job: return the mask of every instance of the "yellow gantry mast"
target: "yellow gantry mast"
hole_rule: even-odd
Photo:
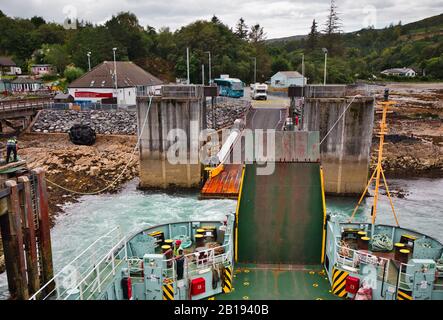
[[[385,136],[387,133],[387,115],[389,107],[395,104],[395,102],[389,100],[389,92],[386,88],[384,97],[384,101],[379,104],[382,108],[382,110],[376,113],[382,113],[382,117],[380,123],[380,130],[378,134],[380,139],[379,143],[377,165],[361,197],[350,218],[349,222],[353,222],[352,221],[372,182],[375,179],[374,200],[372,209],[371,234],[374,235],[374,227],[376,222],[377,210],[377,205],[379,196],[380,178],[383,178],[383,183],[386,189],[387,195],[389,199],[391,207],[397,226],[399,226],[399,224],[389,189],[383,169],[382,165],[383,155],[383,150],[385,142]]]

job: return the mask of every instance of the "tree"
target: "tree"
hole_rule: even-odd
[[[211,17],[211,22],[214,24],[221,24],[221,22],[219,18],[215,15],[213,15],[212,19]]]
[[[288,61],[284,58],[280,56],[277,57],[277,58],[273,60],[272,65],[272,73],[274,74],[280,71],[286,71],[290,69],[290,65]]]
[[[330,5],[329,12],[325,26],[324,30],[325,38],[325,44],[330,53],[339,53],[342,51],[342,47],[340,35],[342,31],[342,24],[337,11],[337,6],[335,0],[331,0]]]
[[[118,47],[118,43],[125,48],[118,48],[127,53],[129,60],[134,60],[138,58],[142,58],[147,56],[153,43],[149,34],[145,32],[139,24],[137,17],[133,13],[127,12],[121,12],[113,17],[104,24],[115,40],[115,46]]]
[[[330,35],[336,34],[342,32],[342,26],[337,10],[337,5],[335,4],[335,0],[331,0],[330,5],[329,12],[326,23],[325,24],[324,33],[329,36]]]
[[[311,28],[311,30],[308,36],[307,43],[307,47],[309,50],[313,50],[317,47],[318,43],[319,33],[317,29],[317,24],[314,18]]]
[[[44,62],[50,64],[54,65],[62,75],[66,67],[70,62],[70,58],[66,46],[58,44],[49,45],[47,44],[42,47],[43,58]]]
[[[246,24],[244,19],[242,18],[240,18],[238,24],[237,22],[235,34],[241,39],[246,40],[248,36],[248,27]]]
[[[69,66],[65,69],[64,74],[64,76],[66,79],[69,84],[84,74],[84,71],[80,68],[73,66]]]
[[[35,27],[38,27],[44,24],[46,24],[46,21],[43,19],[44,18],[39,16],[35,16],[31,18],[31,22],[33,23]]]
[[[253,26],[252,26],[250,31],[249,34],[249,38],[252,43],[259,43],[265,40],[266,39],[266,35],[264,31],[264,28],[259,25],[261,24],[257,24]]]

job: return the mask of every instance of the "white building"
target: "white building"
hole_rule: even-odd
[[[306,78],[302,76],[299,72],[295,71],[280,71],[271,77],[271,86],[275,88],[286,88],[290,86],[290,85],[294,85],[301,86],[306,85]]]
[[[26,77],[17,77],[16,79],[11,82],[11,88],[13,92],[35,92],[40,90],[43,89],[43,85],[42,81],[39,80]]]
[[[416,76],[416,72],[412,69],[403,67],[405,68],[397,68],[387,69],[382,71],[381,74],[389,76],[395,76],[410,77],[414,77]]]
[[[73,96],[76,103],[83,104],[96,103],[100,103],[105,99],[108,104],[111,100],[113,104],[127,106],[136,105],[136,97],[155,93],[162,84],[162,81],[152,75],[130,61],[116,61],[116,73],[114,70],[114,61],[105,61],[74,81],[68,86],[69,94]],[[117,81],[117,88],[114,75],[116,74]]]

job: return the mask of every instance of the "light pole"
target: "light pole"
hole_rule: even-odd
[[[254,85],[257,81],[256,82],[257,68],[257,58],[255,57],[251,59],[254,59]]]
[[[116,52],[117,48],[115,47],[111,50],[113,50],[114,66],[114,76],[115,88],[117,91],[117,78],[116,61]]]
[[[91,63],[90,59],[91,55],[91,52],[89,52],[87,53],[88,61],[88,66],[90,72],[91,70]]]
[[[208,74],[209,78],[209,85],[211,85],[212,79],[212,72],[211,57],[211,52],[209,51],[204,52],[207,53],[208,53],[209,57],[209,70]]]
[[[303,87],[305,83],[305,69],[304,58],[304,54],[302,54],[302,71],[303,83]]]
[[[190,71],[189,56],[189,48],[188,46],[186,51],[187,53],[187,83],[189,86],[190,82]]]
[[[322,48],[323,51],[325,55],[324,73],[324,85],[326,85],[327,69],[327,58],[328,50],[326,48]]]
[[[118,105],[118,93],[117,78],[116,61],[116,52],[117,48],[115,46],[113,49],[114,65],[114,73],[115,89],[115,96],[117,103],[117,107]]]
[[[202,84],[204,87],[205,83],[205,75],[204,68],[204,64],[202,64]]]

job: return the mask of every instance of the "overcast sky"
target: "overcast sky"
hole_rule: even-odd
[[[214,13],[226,24],[233,27],[241,16],[249,26],[258,22],[264,27],[268,38],[284,37],[294,35],[307,34],[313,19],[317,19],[322,28],[325,21],[329,5],[329,0],[305,0],[301,1],[277,0],[154,0],[0,0],[0,9],[9,16],[22,17],[42,16],[49,21],[63,22],[67,16],[72,15],[76,16],[81,20],[90,21],[94,23],[102,23],[120,11],[129,11],[136,14],[142,26],[150,25],[156,28],[168,26],[173,30],[199,19],[210,19]],[[339,12],[342,19],[344,31],[355,31],[372,24],[378,28],[400,21],[404,24],[442,13],[443,9],[443,0],[336,0]]]

